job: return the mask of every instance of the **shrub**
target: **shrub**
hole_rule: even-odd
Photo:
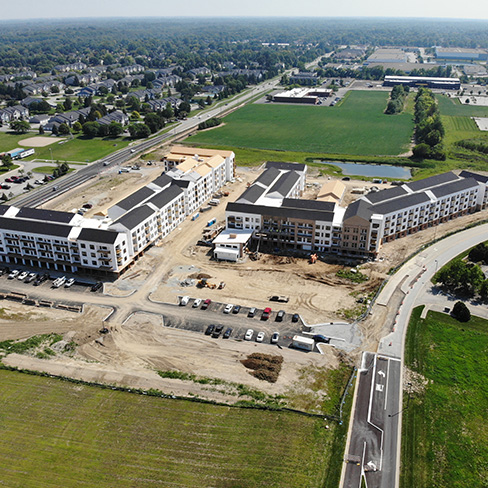
[[[467,307],[464,302],[460,301],[456,302],[451,313],[452,316],[456,319],[461,322],[467,322],[470,320],[471,316],[469,309]]]

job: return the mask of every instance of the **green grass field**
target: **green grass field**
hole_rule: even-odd
[[[474,104],[461,104],[457,98],[450,98],[446,96],[442,95],[436,95],[439,106],[440,114],[449,116],[468,117],[488,117],[488,106],[478,106]]]
[[[258,104],[247,105],[224,118],[225,126],[199,133],[185,141],[194,144],[214,145],[272,150],[295,151],[299,152],[374,155],[397,155],[407,151],[413,128],[412,116],[408,113],[393,116],[383,115],[389,94],[381,92],[350,91],[341,105],[334,107]]]
[[[460,323],[444,313],[429,312],[426,319],[420,319],[422,306],[414,310],[407,334],[405,362],[408,367],[421,375],[424,380],[424,387],[409,397],[404,395],[404,411],[403,416],[401,484],[402,488],[421,488],[446,487],[467,488],[488,486],[488,426],[486,419],[488,408],[488,380],[486,374],[488,367],[488,321],[473,316],[468,323]]]
[[[339,479],[347,425],[330,424],[330,429],[326,430],[324,421],[291,413],[224,407],[178,400],[171,400],[80,385],[53,379],[0,370],[0,459],[0,484],[13,488],[126,487],[158,486],[171,487],[216,487],[337,488]]]
[[[52,152],[52,160],[67,161],[91,162],[104,157],[119,149],[126,147],[130,143],[130,138],[99,138],[87,139],[82,136],[76,136],[72,139],[60,144],[56,142],[48,146],[35,148],[35,155],[26,158],[26,160],[39,159],[51,160],[51,150]],[[7,151],[19,147],[19,141],[32,137],[39,137],[37,133],[31,132],[24,134],[17,134],[0,132],[0,152]],[[43,136],[50,139],[52,136]]]

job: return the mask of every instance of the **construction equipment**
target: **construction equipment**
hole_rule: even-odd
[[[218,289],[222,289],[225,288],[226,284],[226,283],[222,281],[222,283],[221,281],[218,287]]]
[[[199,280],[196,286],[200,288],[206,288],[213,289],[217,288],[217,285],[213,283],[210,283],[207,278],[201,278],[203,279]]]

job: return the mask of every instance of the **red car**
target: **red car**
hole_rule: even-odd
[[[16,176],[12,176],[10,177],[12,181],[14,181],[18,179],[18,177]]]
[[[268,320],[270,318],[272,311],[273,310],[269,307],[266,307],[263,312],[262,317],[261,315],[261,320]]]
[[[202,310],[206,310],[209,306],[211,303],[211,299],[206,299],[203,303],[201,307]]]
[[[13,182],[12,178],[9,177],[8,179],[7,177],[5,181],[10,183]]]

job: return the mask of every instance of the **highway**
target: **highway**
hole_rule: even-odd
[[[438,305],[443,301],[431,294],[431,278],[439,269],[465,250],[487,240],[488,232],[488,224],[483,224],[463,231],[448,237],[428,247],[407,262],[392,276],[376,301],[373,311],[373,320],[376,307],[388,305],[394,292],[400,290],[404,296],[393,323],[389,324],[390,332],[380,340],[377,353],[367,352],[363,354],[362,365],[359,371],[345,457],[341,480],[341,488],[360,488],[363,475],[369,488],[399,488],[403,392],[403,363],[405,339],[407,328],[413,308],[420,305],[427,305],[432,302]],[[388,397],[384,402],[384,411],[381,410],[382,387]],[[370,471],[367,465],[371,460],[379,471]],[[378,464],[378,450],[382,455]],[[385,378],[379,371],[387,372]],[[385,366],[385,360],[389,365],[389,370]],[[359,459],[358,463],[350,462]],[[448,303],[447,296],[444,303]]]
[[[253,98],[270,90],[279,84],[279,77],[262,83],[247,90],[228,101],[222,101],[215,107],[201,112],[193,117],[181,121],[167,132],[131,145],[115,152],[104,158],[85,166],[77,171],[55,180],[13,200],[12,203],[17,206],[37,207],[57,196],[78,186],[101,173],[104,169],[126,162],[139,154],[147,152],[163,143],[196,129],[199,123],[210,118],[220,116],[238,108]]]

